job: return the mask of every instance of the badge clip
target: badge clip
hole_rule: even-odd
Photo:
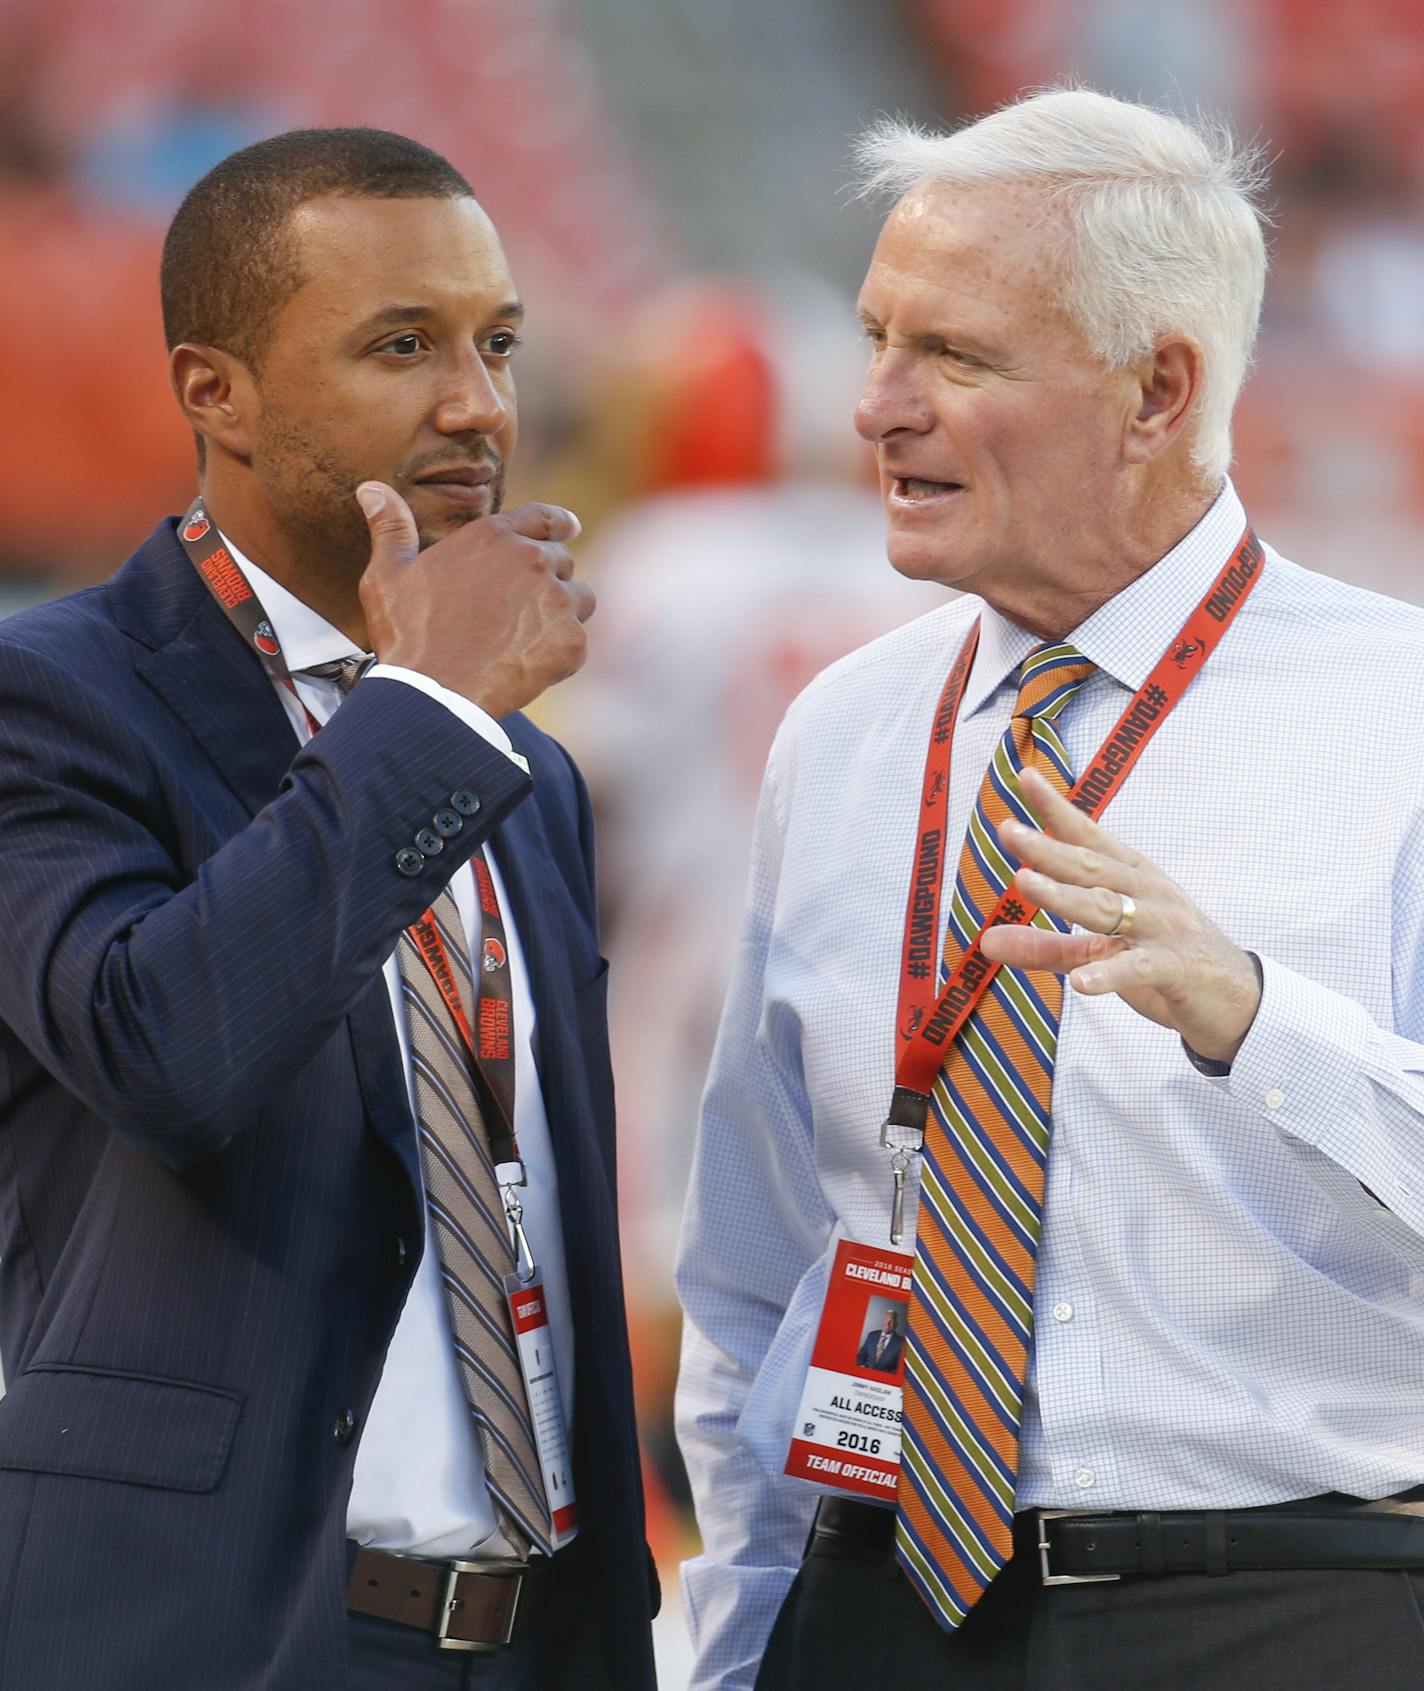
[[[502,1185],[501,1189],[506,1217],[510,1227],[511,1239],[516,1254],[516,1272],[521,1283],[528,1285],[535,1278],[537,1267],[528,1239],[522,1224],[524,1212],[515,1185]]]
[[[911,1156],[920,1153],[923,1147],[930,1097],[907,1087],[895,1086],[889,1112],[880,1132],[880,1144],[892,1152],[891,1165],[893,1184],[890,1236],[891,1245],[899,1246],[904,1236],[904,1202],[906,1178]]]

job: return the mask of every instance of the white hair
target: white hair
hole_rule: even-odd
[[[1115,370],[1148,355],[1160,334],[1175,332],[1191,335],[1203,349],[1205,371],[1190,453],[1195,465],[1213,481],[1225,474],[1231,460],[1231,415],[1251,359],[1265,281],[1264,217],[1256,202],[1266,176],[1259,150],[1238,148],[1226,126],[1205,119],[1190,123],[1157,110],[1080,88],[1056,88],[1028,96],[948,134],[885,117],[856,142],[857,188],[862,195],[903,194],[930,186],[977,187],[995,183],[1043,183],[1068,212],[1064,304],[1096,357]]]

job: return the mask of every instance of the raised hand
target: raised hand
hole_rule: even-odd
[[[498,717],[527,705],[549,687],[575,673],[585,661],[587,646],[584,625],[596,605],[591,587],[573,577],[574,562],[566,544],[579,534],[578,518],[558,505],[530,504],[474,520],[421,551],[415,521],[403,498],[382,482],[366,482],[357,492],[371,530],[372,554],[359,588],[372,649],[380,660],[423,673]]]
[[[1005,850],[1022,862],[1014,883],[1036,904],[1080,929],[1066,936],[1026,926],[996,926],[982,937],[984,956],[1013,967],[1050,970],[1066,975],[1070,986],[1087,996],[1114,992],[1141,1015],[1180,1034],[1194,1053],[1217,1062],[1232,1062],[1261,1002],[1259,977],[1251,956],[1222,933],[1166,874],[1070,804],[1035,770],[1026,768],[1021,777],[1022,796],[1043,826],[1043,833],[1008,818],[998,830]]]

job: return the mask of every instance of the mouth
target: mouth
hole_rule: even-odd
[[[930,480],[926,478],[895,476],[891,484],[889,503],[897,509],[921,508],[942,505],[966,491],[962,483]]]
[[[492,484],[495,472],[488,464],[474,465],[450,465],[436,467],[413,478],[409,486],[427,493],[449,507],[482,514],[491,508],[493,497]]]

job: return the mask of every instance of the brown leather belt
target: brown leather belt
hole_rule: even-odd
[[[548,1564],[542,1559],[531,1564],[455,1560],[432,1561],[358,1547],[351,1565],[346,1596],[348,1610],[428,1632],[442,1650],[493,1651],[516,1641],[527,1629],[540,1607]]]

